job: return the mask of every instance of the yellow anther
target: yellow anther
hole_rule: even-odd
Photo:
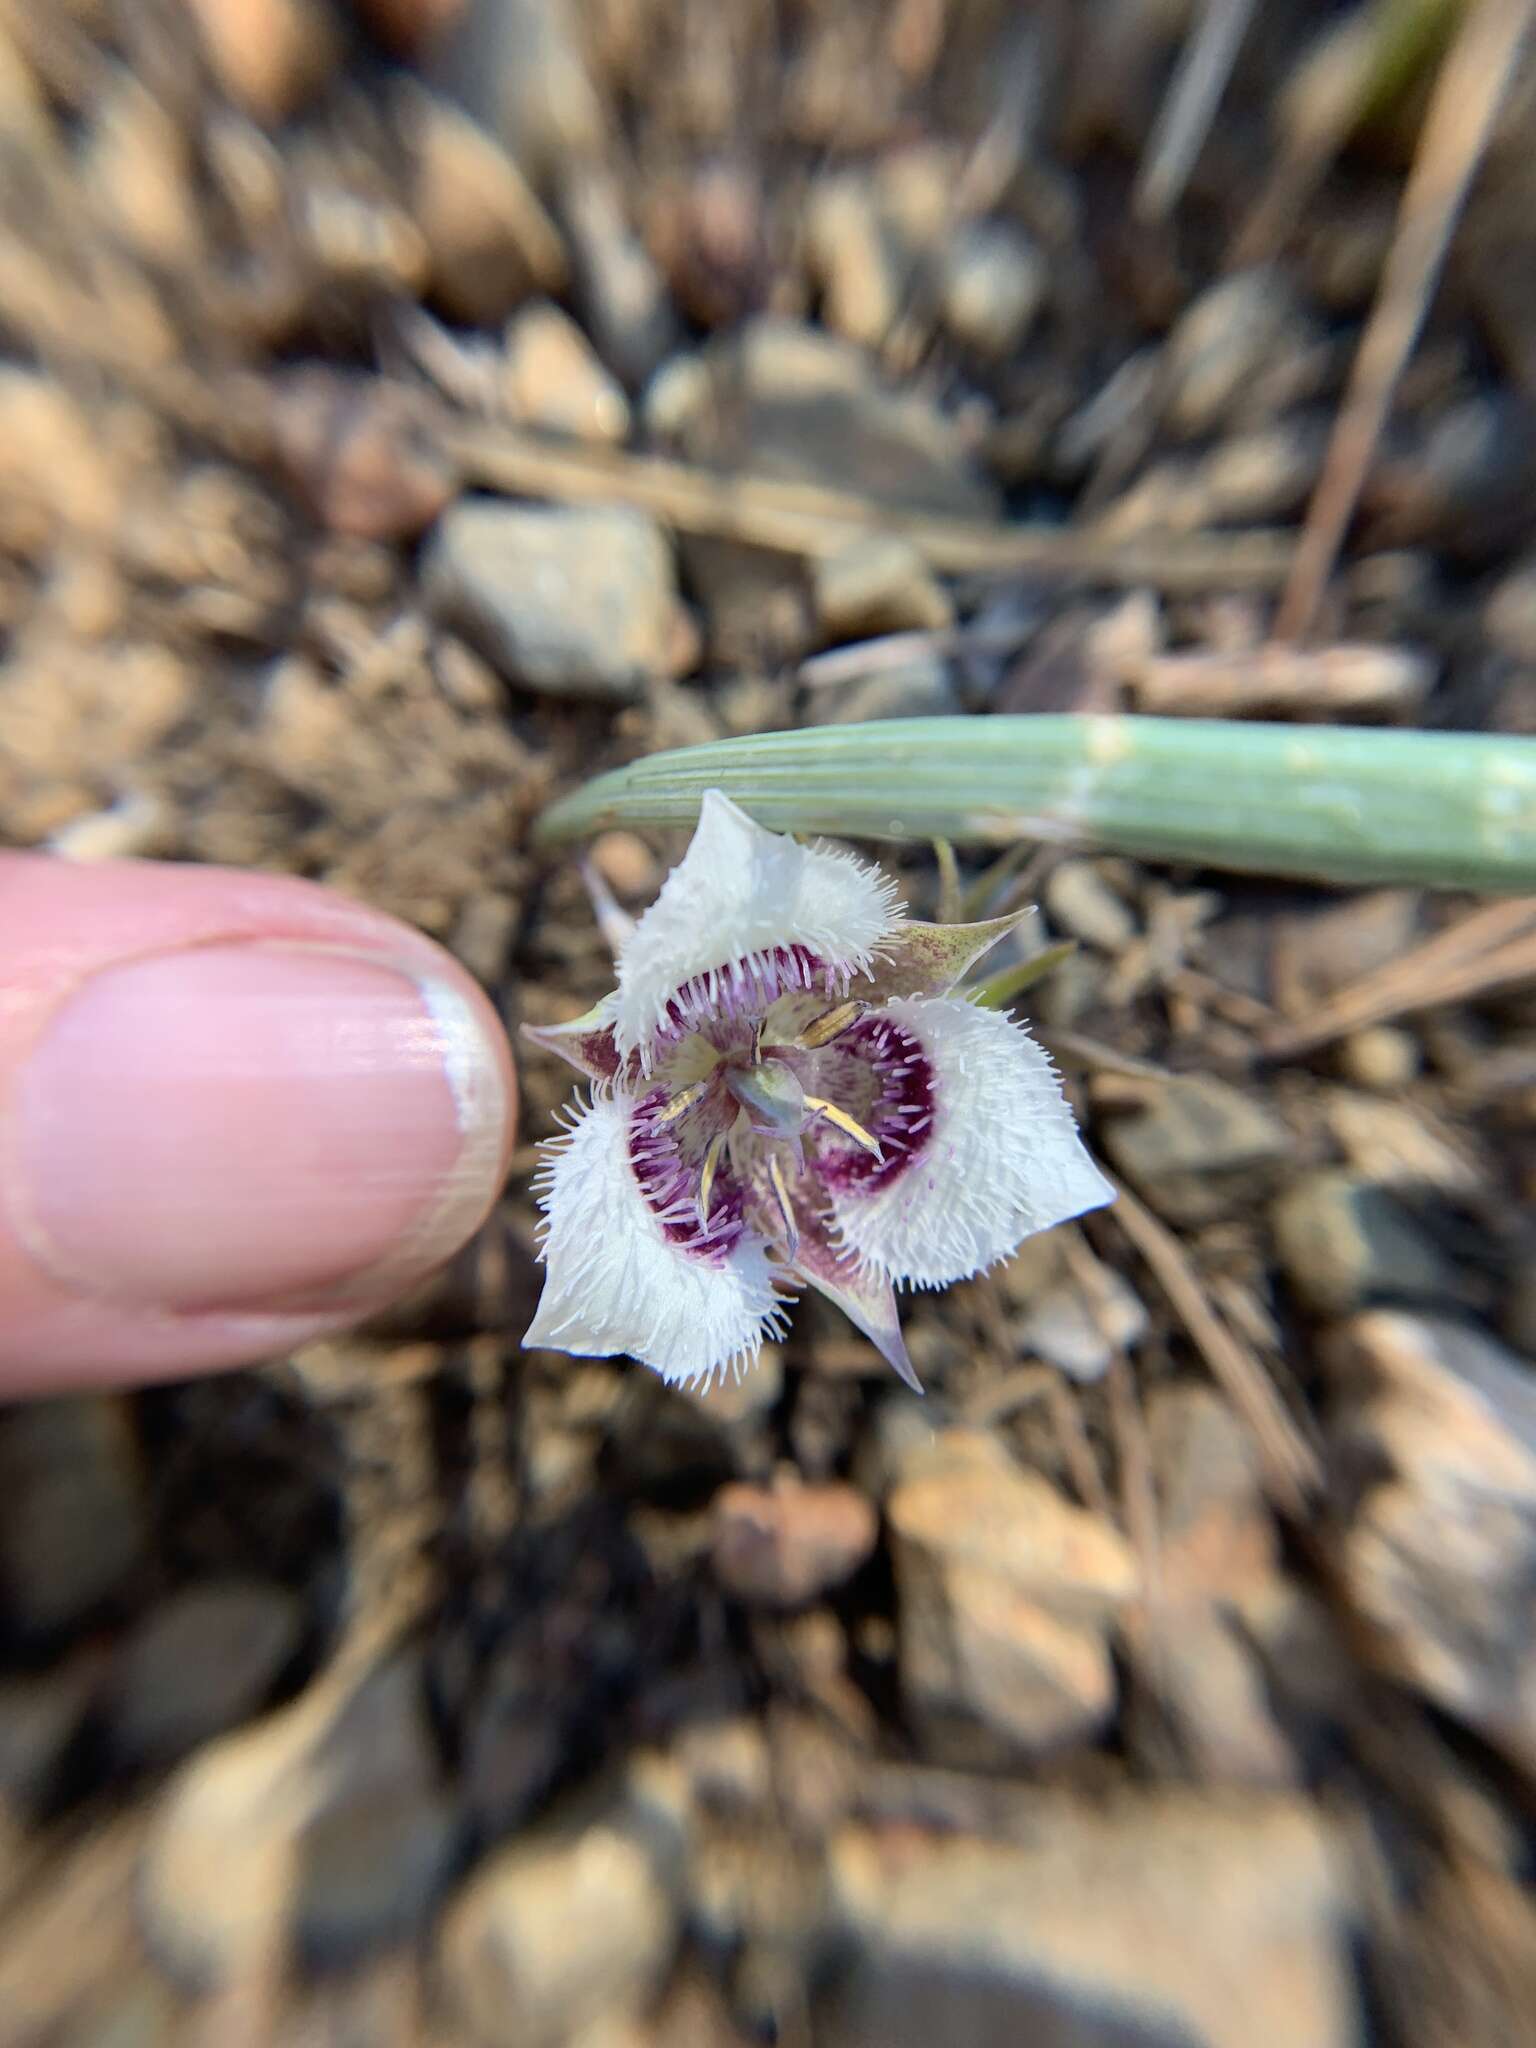
[[[671,1100],[655,1117],[656,1127],[666,1127],[677,1121],[700,1100],[707,1090],[710,1081],[706,1078],[692,1083]]]
[[[720,1131],[711,1139],[703,1161],[697,1200],[697,1210],[701,1226],[707,1227],[710,1197],[714,1180],[726,1143],[728,1132]]]
[[[814,1018],[800,1033],[796,1042],[800,1047],[813,1050],[826,1046],[854,1024],[865,1012],[868,1006],[860,1000],[848,1000]]]
[[[798,1230],[789,1193],[778,1158],[775,1153],[769,1155],[769,1170],[770,1178],[783,1225],[785,1248],[788,1257],[793,1259],[798,1249]]]
[[[822,1098],[806,1095],[804,1099],[805,1108],[814,1114],[821,1116],[871,1154],[878,1163],[883,1163],[883,1151],[877,1139],[846,1111]]]

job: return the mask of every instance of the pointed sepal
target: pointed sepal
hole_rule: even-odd
[[[976,923],[944,924],[908,921],[886,940],[871,971],[872,982],[856,979],[849,992],[874,1006],[901,997],[946,995],[973,965],[1032,914],[1031,905],[1004,916]]]
[[[901,1330],[894,1288],[888,1278],[872,1270],[862,1269],[853,1257],[840,1249],[831,1235],[829,1214],[812,1209],[802,1201],[797,1203],[798,1241],[789,1269],[835,1305],[875,1347],[912,1392],[922,1395],[924,1391],[910,1360]]]
[[[565,1060],[588,1078],[600,1082],[612,1081],[618,1073],[621,1064],[612,1022],[615,999],[611,993],[582,1016],[563,1024],[548,1026],[522,1025],[522,1035]]]

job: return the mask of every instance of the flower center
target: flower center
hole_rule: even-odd
[[[749,1225],[795,1254],[798,1240],[796,1201],[824,1207],[826,1193],[850,1189],[873,1192],[904,1170],[927,1141],[934,1114],[932,1065],[916,1036],[881,1013],[869,1014],[856,999],[829,1008],[796,988],[762,1009],[743,1005],[680,1039],[631,1115],[628,1151],[641,1192],[671,1243],[710,1259],[724,1258]]]

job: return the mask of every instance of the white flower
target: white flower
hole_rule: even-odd
[[[1018,920],[943,927],[907,920],[890,879],[839,850],[805,846],[759,827],[718,791],[706,792],[690,849],[617,954],[617,990],[576,1023],[528,1033],[590,1076],[591,1098],[574,1104],[538,1175],[546,1287],[525,1343],[585,1355],[631,1354],[670,1381],[703,1383],[751,1361],[765,1337],[782,1332],[788,1287],[807,1282],[836,1303],[915,1389],[895,1306],[898,1286],[941,1287],[1006,1258],[1026,1236],[1111,1201],[1113,1190],[1086,1153],[1047,1057],[1012,1019],[951,993],[966,970]]]

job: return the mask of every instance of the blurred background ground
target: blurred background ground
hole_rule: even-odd
[[[1012,879],[961,859],[978,903],[1027,889],[1075,953],[1029,1000],[1123,1201],[908,1313],[924,1404],[815,1304],[742,1385],[694,1400],[627,1366],[519,1352],[537,1286],[527,1174],[565,1078],[528,1058],[525,1146],[492,1224],[430,1292],[357,1338],[207,1384],[19,1407],[0,1418],[0,2038],[9,2048],[288,2043],[412,2048],[1055,2043],[1064,2048],[1431,2048],[1530,2041],[1536,2004],[1531,1798],[1536,1762],[1536,916],[1529,904],[1262,884],[1044,848]],[[1175,0],[8,0],[0,23],[0,831],[12,845],[226,862],[317,876],[425,926],[486,981],[512,1023],[576,1014],[605,986],[605,959],[574,868],[529,855],[529,820],[595,767],[691,740],[824,720],[1129,708],[1536,731],[1536,189],[1530,53],[1511,77],[1308,652],[1259,652],[1384,263],[1454,4],[1199,6]],[[621,901],[642,908],[676,845],[611,833],[594,858]],[[1079,535],[1075,568],[1000,567],[995,541],[1029,523]],[[1212,111],[1179,128],[1179,67],[1219,61],[1237,51]],[[826,542],[826,502],[781,487],[820,486],[872,527],[900,512],[905,536]],[[931,853],[898,864],[920,915],[944,900]]]

